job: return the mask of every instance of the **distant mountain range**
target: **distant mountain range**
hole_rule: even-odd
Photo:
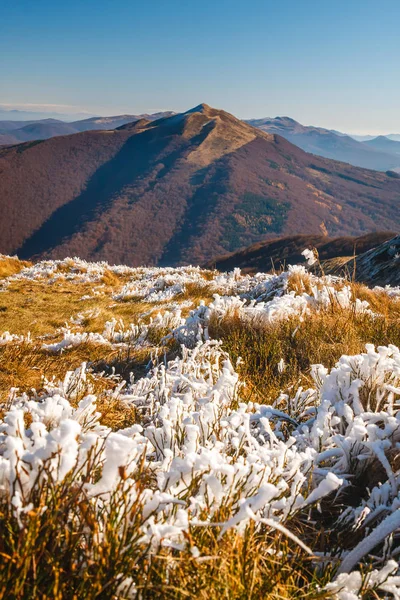
[[[87,131],[40,141],[34,141],[0,149],[0,253],[17,253],[22,257],[42,256],[55,258],[77,255],[83,258],[135,265],[173,265],[185,263],[200,264],[215,257],[265,239],[302,233],[326,236],[361,235],[369,231],[400,229],[400,176],[370,171],[306,153],[279,135],[264,132],[221,110],[200,105],[192,110],[153,121],[141,119],[112,130]]]
[[[400,144],[384,136],[380,136],[364,141],[358,141],[349,135],[322,128],[310,126],[304,126],[289,117],[275,117],[277,118],[254,119],[246,122],[266,132],[279,134],[304,150],[311,153],[365,168],[383,171],[400,171]]]
[[[0,103],[0,120],[13,121],[24,121],[41,120],[54,119],[64,121],[74,121],[80,119],[85,119],[96,115],[86,112],[82,112],[70,114],[66,113],[61,113],[57,111],[49,110],[45,111],[35,110],[34,109],[30,110],[8,109]]]
[[[10,145],[28,141],[48,139],[56,136],[67,135],[92,130],[111,130],[131,122],[137,121],[143,118],[150,120],[156,120],[162,117],[169,116],[176,113],[168,112],[137,115],[122,115],[107,117],[92,117],[82,120],[67,122],[61,120],[53,119],[22,121],[0,121],[0,145]]]

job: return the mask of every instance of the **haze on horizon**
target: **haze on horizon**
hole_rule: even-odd
[[[280,2],[269,0],[203,0],[201,4],[179,0],[154,0],[151,4],[138,0],[88,0],[84,3],[73,0],[68,4],[45,0],[22,0],[1,7],[0,34],[0,111],[18,110],[80,118],[93,115],[135,114],[165,110],[184,111],[202,102],[228,111],[241,118],[256,118],[288,115],[306,125],[314,125],[356,134],[387,134],[400,132],[400,80],[399,75],[400,43],[397,28],[400,4],[394,0],[354,0],[350,3],[340,0],[332,4],[310,0],[284,0]]]

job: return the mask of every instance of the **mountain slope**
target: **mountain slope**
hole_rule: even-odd
[[[0,251],[6,253],[18,252],[21,257],[36,256],[62,257],[72,255],[133,265],[199,263],[266,238],[302,233],[328,236],[359,235],[369,231],[400,228],[400,181],[383,173],[368,171],[307,154],[278,135],[267,134],[222,111],[202,105],[188,112],[154,121],[141,120],[110,131],[91,131],[17,146],[0,150],[0,202],[3,218],[0,224]]]
[[[400,169],[400,159],[392,149],[374,147],[374,144],[362,143],[349,136],[335,133],[326,129],[302,125],[289,117],[278,117],[252,120],[246,122],[267,132],[281,135],[294,144],[306,151],[324,157],[349,163],[355,166],[383,171]]]
[[[390,232],[377,232],[358,237],[347,236],[343,237],[330,238],[320,235],[307,235],[303,234],[263,241],[238,251],[214,259],[206,263],[206,268],[215,268],[222,271],[229,271],[237,267],[246,272],[268,272],[273,268],[278,270],[283,266],[306,263],[302,251],[307,248],[316,248],[322,261],[340,257],[348,257],[365,252],[394,237],[396,233]]]
[[[19,120],[0,120],[0,131],[3,132],[10,131],[23,128],[25,126],[32,124],[49,124],[64,123],[64,121],[48,118],[50,119],[27,120],[23,121]]]
[[[5,145],[11,145],[19,143],[19,141],[11,132],[9,133],[0,133],[0,146]]]
[[[389,285],[396,286],[400,286],[400,235],[395,236],[376,247],[358,256],[356,262],[356,276],[357,280],[376,285],[384,286]]]

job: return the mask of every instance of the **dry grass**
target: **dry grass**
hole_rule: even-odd
[[[0,257],[0,280],[5,278],[19,273],[22,269],[26,267],[31,266],[32,263],[28,261],[22,261],[15,257],[5,257]]]
[[[121,319],[126,324],[137,321],[139,315],[152,309],[153,305],[141,301],[115,302],[111,297],[112,290],[104,288],[103,284],[96,284],[68,281],[62,279],[49,284],[45,282],[19,281],[12,283],[6,292],[0,294],[0,332],[9,331],[14,334],[25,335],[29,332],[34,336],[55,334],[57,329],[64,326],[71,317],[91,309],[96,309],[97,316],[86,318],[83,322],[82,331],[103,332],[105,321],[113,319]],[[82,300],[83,295],[91,298]]]
[[[14,516],[5,505],[0,507],[0,524],[2,531],[0,542],[0,600],[33,598],[68,600],[89,599],[115,599],[121,578],[132,577],[141,600],[180,600],[195,598],[202,600],[238,600],[279,599],[316,600],[325,596],[316,587],[324,585],[327,575],[318,577],[308,558],[279,534],[265,531],[255,531],[254,525],[249,524],[243,533],[229,531],[221,540],[218,528],[192,528],[188,533],[189,549],[181,552],[162,550],[152,558],[138,542],[140,535],[139,525],[143,521],[141,500],[128,509],[115,494],[99,515],[85,497],[85,482],[91,480],[91,460],[84,469],[85,475],[80,486],[74,485],[74,472],[60,485],[48,479],[32,500],[37,508],[22,518],[25,526],[22,532]],[[203,560],[197,561],[189,551],[194,544],[200,549]],[[144,471],[137,473],[138,491],[148,476]],[[117,530],[116,524],[122,517],[130,524]]]
[[[215,292],[211,286],[212,285],[199,285],[195,283],[190,283],[186,285],[186,288],[183,294],[179,296],[179,301],[192,300],[196,307],[201,301],[208,303],[213,300],[213,296]]]
[[[308,558],[279,534],[263,531],[255,532],[254,524],[249,524],[242,535],[233,531],[229,532],[220,540],[218,528],[194,529],[190,532],[190,541],[197,546],[205,560],[197,562],[188,552],[175,556],[160,554],[153,559],[144,593],[143,598],[164,598],[170,600],[179,600],[187,598],[197,598],[201,600],[257,600],[262,597],[268,600],[296,599],[300,600],[324,598],[324,594],[318,591],[317,585],[323,585],[324,579],[318,577]]]
[[[281,391],[289,391],[296,388],[300,385],[308,387],[312,382],[310,376],[310,368],[312,364],[323,364],[327,367],[332,367],[343,354],[356,354],[365,350],[365,343],[372,343],[377,345],[400,344],[400,303],[390,298],[385,294],[372,292],[359,284],[352,284],[354,290],[360,297],[369,301],[372,308],[383,316],[375,317],[365,314],[356,314],[352,309],[342,309],[336,304],[330,309],[311,313],[300,321],[297,317],[271,324],[266,324],[256,320],[243,322],[236,314],[232,314],[220,321],[214,319],[210,325],[210,333],[212,337],[223,340],[225,348],[234,362],[240,357],[243,361],[238,367],[238,371],[247,383],[247,399],[263,403],[274,401]],[[281,373],[277,365],[283,357],[287,368]],[[297,287],[306,286],[308,282],[293,281]]]

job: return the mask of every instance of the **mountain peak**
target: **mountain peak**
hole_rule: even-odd
[[[213,110],[210,106],[205,103],[202,103],[185,112],[185,114],[196,113],[201,113],[206,114],[212,110]]]

